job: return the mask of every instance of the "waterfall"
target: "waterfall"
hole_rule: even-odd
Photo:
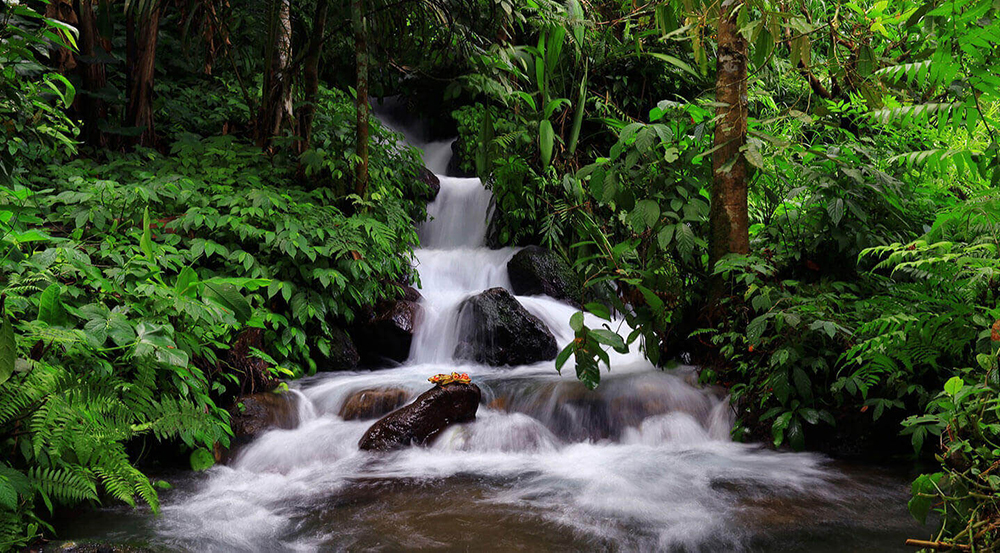
[[[690,366],[665,372],[649,364],[640,353],[612,354],[612,367],[597,390],[588,390],[575,379],[572,362],[558,375],[552,361],[519,367],[494,368],[454,360],[460,302],[489,287],[512,288],[505,268],[515,249],[488,249],[485,243],[491,196],[480,180],[445,175],[452,142],[418,143],[419,133],[401,128],[423,151],[426,165],[440,175],[441,192],[428,209],[430,220],[418,228],[422,247],[415,252],[424,312],[407,363],[393,369],[322,374],[291,384],[299,402],[299,426],[269,431],[244,448],[230,465],[214,468],[165,495],[161,518],[145,520],[143,530],[131,530],[162,546],[197,551],[322,551],[346,549],[578,550],[591,549],[714,551],[784,547],[791,532],[808,551],[836,551],[853,543],[868,547],[899,518],[900,490],[876,478],[858,483],[818,455],[781,453],[729,441],[732,413],[725,395],[691,385],[696,375]],[[373,420],[344,420],[339,413],[351,394],[372,388],[397,388],[411,400],[429,387],[428,376],[455,370],[468,373],[484,392],[476,422],[449,427],[430,445],[380,455],[358,451],[357,442]],[[574,338],[568,322],[576,308],[551,298],[536,296],[516,299],[550,328],[561,348]],[[827,525],[835,522],[844,534],[860,535],[861,543],[828,539]]]

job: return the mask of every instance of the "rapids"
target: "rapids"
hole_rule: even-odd
[[[299,427],[289,430],[271,430],[243,449],[231,464],[181,479],[177,489],[164,494],[161,516],[153,518],[111,508],[75,522],[70,536],[141,540],[174,551],[295,551],[432,549],[455,550],[521,550],[822,551],[898,550],[912,526],[905,511],[905,482],[879,471],[839,465],[819,455],[776,452],[728,440],[733,417],[726,396],[693,386],[694,370],[688,366],[666,372],[653,367],[638,353],[612,354],[612,369],[595,392],[577,383],[571,365],[559,376],[551,362],[508,369],[456,363],[452,358],[458,331],[457,305],[467,296],[494,286],[510,287],[505,265],[516,250],[484,247],[491,196],[480,180],[445,176],[451,142],[423,144],[425,163],[440,176],[441,193],[428,209],[431,219],[419,228],[422,247],[415,252],[425,310],[407,363],[393,369],[322,374],[291,384],[299,399]],[[372,421],[345,421],[337,415],[347,396],[362,389],[388,386],[406,389],[412,398],[428,388],[427,377],[452,370],[467,372],[485,393],[476,422],[450,427],[431,446],[381,454],[361,453],[356,444]],[[547,297],[516,298],[551,328],[561,348],[573,338],[567,323],[575,308]],[[409,140],[420,145],[412,129],[404,129]]]

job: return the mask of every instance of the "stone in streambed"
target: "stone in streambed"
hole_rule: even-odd
[[[419,303],[420,294],[408,286],[403,300],[380,304],[375,310],[361,314],[352,332],[362,360],[369,364],[377,364],[386,359],[398,363],[405,362],[408,358],[415,330],[421,316],[422,309]]]
[[[409,396],[408,392],[399,388],[377,388],[375,389],[367,389],[356,392],[349,396],[339,411],[339,415],[345,420],[359,420],[379,418],[404,405]]]
[[[425,167],[421,167],[418,171],[418,181],[426,188],[418,193],[417,198],[427,202],[431,202],[435,200],[440,191],[440,181],[437,175]]]
[[[507,264],[507,269],[514,293],[518,295],[538,295],[542,294],[580,304],[582,300],[582,290],[578,276],[572,268],[554,251],[537,246],[528,246],[515,254]]]
[[[359,442],[359,449],[370,451],[387,451],[414,445],[427,445],[441,432],[452,424],[474,421],[481,398],[481,390],[475,384],[454,383],[442,386],[436,386],[420,395],[414,402],[399,409],[382,418],[370,427]]]
[[[233,438],[231,442],[231,449],[248,443],[266,431],[274,428],[293,429],[298,425],[298,413],[297,396],[290,393],[279,393],[263,392],[240,397],[229,410],[231,417],[230,423],[233,431]]]
[[[361,359],[357,348],[349,333],[338,327],[332,327],[329,335],[330,351],[329,357],[318,365],[318,371],[327,371],[354,370],[358,368]]]
[[[507,290],[497,287],[465,300],[460,307],[460,322],[459,341],[454,354],[457,359],[469,360],[494,366],[517,366],[555,359],[558,349],[554,336],[539,318],[529,313]]]

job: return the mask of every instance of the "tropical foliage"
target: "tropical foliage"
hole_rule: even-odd
[[[237,395],[319,370],[333,353],[336,330],[413,283],[412,254],[428,196],[416,154],[368,115],[368,96],[400,95],[436,125],[433,139],[456,135],[457,167],[488,182],[496,203],[488,237],[492,246],[545,245],[571,261],[586,285],[585,309],[608,323],[591,329],[579,313],[569,321],[577,339],[558,355],[559,368],[572,358],[585,385],[598,386],[611,350],[637,349],[664,368],[682,357],[699,364],[703,382],[728,386],[739,414],[734,437],[793,448],[868,455],[906,452],[941,464],[915,481],[910,509],[921,521],[934,509],[940,516],[932,547],[990,548],[998,539],[998,440],[1000,245],[1000,14],[994,0],[773,1],[367,0],[156,1],[30,0],[0,5],[0,437],[0,549],[26,546],[45,533],[55,506],[114,501],[157,507],[156,487],[142,471],[148,450],[162,447],[205,469],[231,437],[228,408]]]

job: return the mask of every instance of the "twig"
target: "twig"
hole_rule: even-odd
[[[929,549],[937,551],[949,551],[953,550],[968,551],[971,549],[969,545],[952,544],[940,541],[931,541],[911,539],[907,539],[905,545],[913,547],[917,547]]]

